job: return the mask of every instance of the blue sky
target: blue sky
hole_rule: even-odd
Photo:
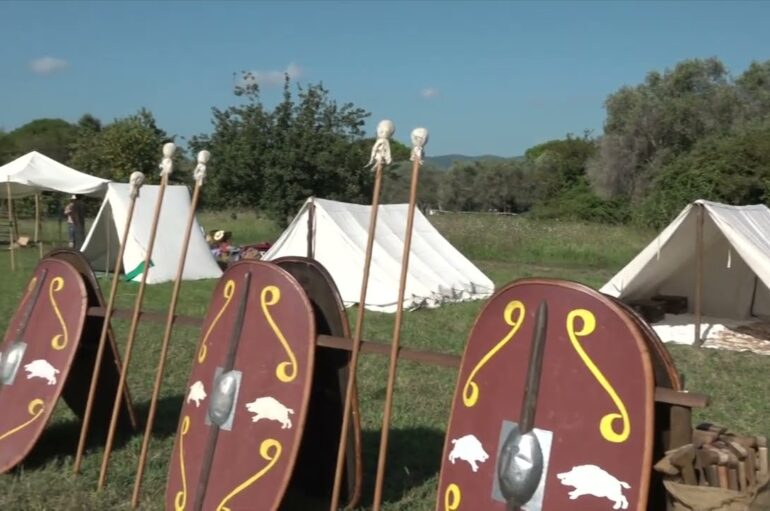
[[[165,131],[185,137],[211,131],[211,106],[226,107],[239,101],[232,95],[233,71],[256,70],[263,81],[263,101],[272,106],[280,90],[275,77],[288,69],[300,83],[322,81],[338,102],[351,102],[373,113],[367,126],[370,134],[379,119],[390,118],[396,123],[396,138],[406,142],[411,129],[422,124],[431,131],[428,154],[448,153],[518,155],[532,145],[588,129],[601,134],[605,98],[621,86],[639,84],[650,70],[663,70],[686,58],[719,57],[736,76],[753,61],[770,60],[770,2],[609,2],[479,2],[330,2],[310,2],[148,2],[0,2],[0,128],[10,130],[39,117],[59,117],[74,122],[86,111],[107,122],[147,106]]]

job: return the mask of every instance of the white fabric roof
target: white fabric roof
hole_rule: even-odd
[[[6,182],[11,181],[11,198],[18,198],[35,194],[44,191],[56,191],[71,194],[79,194],[100,197],[104,196],[109,180],[103,179],[80,172],[54,160],[36,151],[33,151],[8,163],[0,168],[0,194],[4,199],[8,196]]]
[[[161,211],[155,243],[151,260],[153,264],[147,278],[147,284],[153,284],[169,281],[175,278],[191,202],[187,186],[167,186]],[[80,250],[84,253],[95,269],[112,271],[127,217],[130,185],[121,183],[110,183],[104,200],[97,216]],[[156,185],[143,185],[137,200],[123,259],[124,272],[129,273],[143,263],[145,258],[156,200],[160,187]],[[201,228],[196,219],[193,226],[182,280],[219,278],[222,274],[204,238]],[[141,272],[133,280],[138,282],[141,278]]]
[[[687,296],[689,311],[693,310],[696,275],[696,249],[697,207],[704,207],[704,241],[703,314],[727,318],[741,318],[770,315],[770,209],[763,205],[733,206],[700,200],[690,205],[623,269],[601,288],[601,292],[627,300],[650,298],[657,294]]]
[[[346,306],[357,304],[360,296],[371,206],[352,204],[311,198],[304,205],[288,227],[263,258],[269,260],[287,256],[307,256],[309,205],[314,204],[313,256],[331,273]],[[444,238],[420,212],[416,209],[405,295],[404,308],[437,307],[444,303],[486,298],[494,292],[494,283]],[[408,204],[380,205],[365,308],[383,312],[396,312]]]

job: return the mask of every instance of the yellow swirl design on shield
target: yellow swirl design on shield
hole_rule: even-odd
[[[518,300],[513,300],[506,305],[504,312],[504,320],[511,328],[507,335],[494,346],[477,364],[471,372],[463,388],[463,402],[466,407],[471,407],[475,405],[479,398],[480,391],[477,383],[473,380],[482,367],[500,351],[515,335],[523,323],[526,309],[523,303]]]
[[[626,441],[630,434],[630,419],[626,407],[615,390],[600,370],[590,358],[581,345],[578,338],[590,335],[596,329],[596,320],[594,314],[585,309],[574,309],[567,315],[567,330],[571,343],[585,365],[610,397],[620,413],[610,413],[603,416],[600,422],[600,432],[607,441],[615,443],[621,443]],[[622,420],[622,429],[619,433],[614,430],[613,423],[618,420]],[[584,324],[580,330],[575,329],[576,318],[580,318]]]
[[[207,342],[210,335],[233,298],[236,287],[234,280],[230,279],[226,282],[223,291],[223,295],[225,301],[207,330],[201,343],[197,357],[198,363],[201,364],[205,361],[207,354]]]
[[[444,497],[444,507],[445,511],[455,511],[459,508],[461,501],[461,491],[459,487],[454,483],[450,483],[447,487]]]
[[[291,349],[289,344],[282,332],[270,314],[268,307],[276,304],[280,301],[281,295],[280,289],[276,286],[267,286],[262,290],[260,298],[262,310],[271,328],[283,346],[289,358],[289,361],[281,362],[276,368],[276,375],[279,380],[285,383],[293,381],[297,375],[297,361],[295,356]]]
[[[52,348],[56,350],[62,350],[68,345],[68,329],[57,303],[54,297],[54,293],[57,293],[64,288],[64,279],[60,275],[51,280],[49,287],[49,299],[62,329],[62,333],[56,335],[52,338],[51,343]]]
[[[0,441],[18,432],[27,427],[38,419],[43,413],[45,409],[44,402],[42,399],[33,399],[28,405],[28,413],[33,417],[21,425],[20,425],[0,435]]]
[[[259,479],[273,467],[277,462],[281,454],[282,448],[281,443],[274,439],[265,439],[260,446],[260,456],[269,463],[258,472],[238,486],[221,501],[215,511],[232,511],[226,505],[230,500],[250,486]]]
[[[174,499],[175,511],[182,511],[185,509],[187,501],[187,488],[185,467],[184,458],[184,437],[189,430],[190,424],[190,416],[184,416],[181,427],[179,453],[181,478],[182,482],[182,490],[177,492]]]

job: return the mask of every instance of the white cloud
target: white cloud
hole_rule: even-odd
[[[437,96],[439,92],[437,88],[430,87],[422,89],[421,93],[420,93],[422,98],[427,99],[431,99]]]
[[[293,80],[302,76],[303,70],[296,64],[292,62],[283,70],[254,70],[246,71],[239,80],[239,85],[247,85],[255,82],[264,87],[279,86],[283,84],[286,74]]]
[[[47,56],[30,61],[29,66],[32,72],[42,75],[51,74],[64,69],[68,67],[69,63],[63,59]]]

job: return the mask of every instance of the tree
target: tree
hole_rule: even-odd
[[[79,130],[72,157],[72,166],[82,171],[116,181],[127,182],[132,172],[139,171],[144,173],[148,183],[159,182],[158,166],[162,156],[161,150],[164,143],[171,141],[171,137],[158,127],[152,113],[145,109],[140,109],[136,114],[114,121],[101,129],[101,122],[87,114],[78,121]],[[181,179],[180,173],[174,172],[172,179]],[[181,151],[177,150],[177,162],[181,161]]]
[[[65,164],[70,161],[71,146],[77,135],[77,128],[71,124],[61,119],[37,119],[22,126],[2,137],[3,141],[0,145],[0,156],[3,164],[31,151],[36,151]]]
[[[642,224],[660,227],[670,222],[671,218],[690,202],[699,199],[711,200],[735,205],[765,203],[770,202],[770,122],[762,126],[750,127],[727,136],[712,136],[701,141],[688,153],[681,155],[665,166],[653,184],[652,192],[643,200],[635,215],[637,220]]]
[[[190,145],[195,150],[205,148],[211,151],[217,170],[211,177],[211,186],[207,189],[206,200],[208,205],[261,208],[283,223],[310,195],[333,199],[358,202],[367,200],[371,192],[372,175],[370,169],[364,169],[369,150],[362,143],[364,135],[363,124],[369,114],[351,103],[339,104],[330,98],[329,91],[319,83],[297,88],[297,95],[293,95],[289,76],[285,78],[282,100],[271,112],[261,104],[258,85],[250,73],[242,73],[234,91],[235,95],[243,99],[245,103],[222,110],[212,108],[214,130],[212,134],[194,137]]]
[[[740,114],[740,100],[723,64],[717,58],[688,60],[678,63],[673,70],[667,70],[663,73],[649,72],[644,83],[635,87],[624,87],[608,97],[605,103],[607,115],[597,157],[589,164],[589,177],[596,190],[607,197],[626,197],[637,200],[647,191],[647,186],[664,165],[673,158],[690,150],[697,141],[706,136],[727,133],[734,125]]]

